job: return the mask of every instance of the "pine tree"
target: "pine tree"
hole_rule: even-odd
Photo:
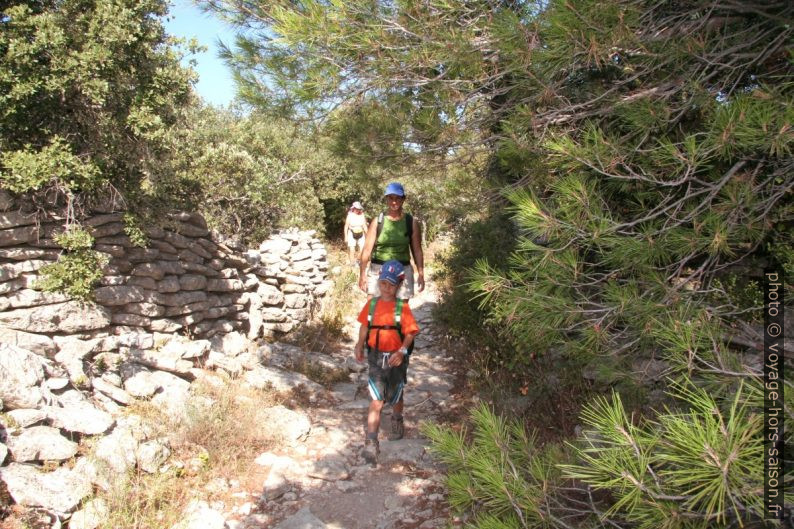
[[[582,418],[592,430],[576,448],[576,459],[564,467],[567,476],[610,493],[590,510],[624,527],[730,527],[747,523],[760,526],[762,483],[760,410],[761,276],[764,267],[790,268],[792,253],[778,251],[772,242],[791,246],[792,190],[794,183],[791,24],[794,9],[787,3],[673,2],[552,2],[542,17],[536,68],[549,90],[528,100],[509,121],[523,143],[506,140],[508,153],[526,149],[529,156],[543,157],[551,176],[543,183],[508,193],[520,235],[509,273],[498,272],[491,263],[479,262],[470,286],[493,321],[500,322],[520,361],[525,350],[549,351],[629,377],[639,358],[664,361],[675,410],[652,412],[639,420],[622,407],[620,396],[594,402]],[[792,398],[788,396],[786,416],[792,418]]]
[[[767,265],[790,271],[794,265],[792,223],[794,83],[792,53],[794,9],[790,2],[553,0],[548,2],[440,1],[243,2],[216,0],[211,3],[254,31],[228,55],[250,100],[310,116],[321,112],[356,134],[346,148],[366,159],[391,159],[414,153],[442,153],[446,164],[485,149],[487,177],[511,184],[505,191],[519,235],[509,262],[477,261],[468,285],[488,320],[512,347],[506,365],[521,366],[530,350],[566,358],[569,364],[591,365],[629,377],[638,358],[664,362],[670,405],[631,420],[622,396],[594,402],[582,418],[590,428],[563,467],[570,482],[554,481],[559,500],[537,499],[531,492],[538,482],[522,477],[527,494],[516,496],[509,463],[499,461],[493,446],[509,446],[499,435],[484,446],[456,441],[454,500],[461,508],[478,511],[475,527],[585,526],[642,527],[728,527],[759,522],[759,458],[751,455],[758,447],[760,308],[759,272]],[[521,513],[547,513],[543,520],[532,520],[510,509],[519,504]],[[786,415],[792,418],[792,400],[788,391]],[[484,472],[488,460],[498,472]]]

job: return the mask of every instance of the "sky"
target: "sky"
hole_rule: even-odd
[[[207,102],[217,106],[224,106],[231,102],[234,96],[234,86],[231,75],[222,60],[217,57],[218,50],[217,45],[218,38],[228,45],[234,44],[234,32],[232,28],[210,14],[204,13],[189,0],[171,0],[168,20],[164,20],[166,31],[171,35],[188,39],[196,38],[199,43],[207,47],[207,51],[184,58],[183,63],[186,67],[190,58],[196,59],[197,64],[194,68],[200,76],[195,88],[199,95]]]

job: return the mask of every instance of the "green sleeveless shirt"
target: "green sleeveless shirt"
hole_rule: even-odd
[[[384,215],[382,230],[377,240],[374,252],[372,258],[372,262],[381,264],[389,260],[394,259],[399,261],[405,265],[410,264],[410,240],[407,234],[406,215],[403,213],[402,219],[395,221],[390,219]]]

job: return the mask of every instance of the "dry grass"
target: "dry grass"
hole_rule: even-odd
[[[121,528],[138,529],[170,528],[184,517],[182,511],[189,501],[191,488],[175,471],[156,474],[148,474],[135,470],[125,478],[117,480],[110,490],[99,495],[108,507],[108,516],[100,525],[98,529],[117,529]]]
[[[329,277],[333,282],[333,286],[323,300],[321,310],[315,322],[301,327],[299,331],[292,333],[287,341],[305,350],[323,352],[333,347],[345,337],[345,331],[346,321],[349,315],[357,313],[366,298],[358,288],[358,268],[354,268],[347,264],[347,253],[336,247],[328,247]]]
[[[207,451],[211,466],[217,472],[217,476],[230,477],[237,473],[240,465],[265,450],[271,448],[278,438],[279,432],[270,431],[264,419],[264,410],[280,403],[280,399],[275,392],[248,389],[233,381],[220,387],[199,383],[197,394],[192,405],[188,407],[188,414],[174,435],[173,446],[201,446]]]
[[[137,470],[117,481],[111,489],[98,495],[108,506],[109,514],[98,529],[141,529],[168,528],[184,518],[184,510],[192,499],[215,500],[220,492],[210,492],[206,485],[218,479],[235,480],[259,453],[274,448],[280,440],[280,432],[269,430],[263,411],[281,402],[275,392],[253,390],[228,379],[222,385],[196,383],[185,415],[178,420],[170,420],[151,404],[139,402],[128,410],[142,417],[154,436],[166,436],[173,452],[165,468],[160,473],[150,474]]]

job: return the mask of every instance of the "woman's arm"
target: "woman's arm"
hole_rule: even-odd
[[[411,251],[417,270],[416,286],[419,292],[423,291],[424,287],[424,264],[423,251],[421,245],[421,224],[413,217],[413,225],[412,234],[410,242]]]
[[[377,218],[374,218],[370,224],[367,232],[360,258],[360,265],[359,288],[366,293],[367,291],[367,271],[377,236]]]

